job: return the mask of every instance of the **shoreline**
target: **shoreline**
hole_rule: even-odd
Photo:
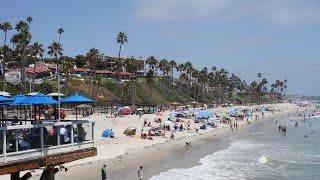
[[[284,103],[282,104],[267,104],[251,106],[253,108],[272,106],[280,111],[273,113],[269,112],[265,114],[264,118],[260,117],[257,121],[252,120],[252,124],[248,126],[246,120],[241,121],[237,121],[238,125],[238,130],[231,131],[229,125],[223,124],[218,128],[207,128],[207,130],[199,130],[199,132],[191,131],[186,130],[182,132],[177,132],[174,140],[170,140],[168,132],[166,138],[160,137],[155,137],[154,140],[143,140],[135,136],[130,137],[123,134],[123,130],[128,126],[142,127],[144,120],[135,115],[116,118],[107,118],[103,115],[95,114],[90,118],[96,121],[95,132],[95,145],[99,151],[97,156],[84,159],[65,164],[63,165],[68,168],[68,172],[60,171],[56,174],[56,179],[100,179],[100,169],[103,164],[107,164],[107,170],[110,177],[116,177],[110,179],[132,179],[132,176],[126,177],[124,172],[128,172],[127,175],[133,174],[135,179],[137,167],[141,165],[165,163],[163,160],[168,158],[168,154],[176,155],[169,158],[175,159],[179,156],[181,161],[189,160],[193,163],[185,162],[180,164],[174,161],[170,166],[166,165],[152,170],[146,170],[145,175],[155,174],[174,167],[183,167],[189,164],[191,166],[200,162],[198,160],[208,153],[215,151],[221,150],[229,146],[226,146],[229,137],[243,132],[254,125],[267,119],[274,118],[298,110],[295,104]],[[185,152],[182,158],[180,153],[185,151],[185,141],[192,141],[192,151],[198,147],[207,146],[209,141],[212,144],[210,152],[206,152],[208,148],[201,148],[204,150],[196,153],[195,157],[189,158]],[[116,138],[101,138],[102,131],[107,127],[114,130]],[[231,107],[220,108],[210,109],[222,117],[225,113],[229,111]],[[152,120],[160,117],[152,114],[142,116],[152,122],[152,126],[157,125]],[[41,172],[40,170],[31,171],[33,175],[31,179],[39,179]],[[191,123],[191,129],[199,128],[199,124],[195,123]],[[0,176],[0,180],[10,179],[10,175]],[[141,134],[138,127],[136,134]],[[167,114],[160,118],[165,119]],[[260,115],[262,113],[256,113]]]
[[[164,166],[151,170],[146,168],[145,177],[149,178],[155,174],[177,167],[182,168],[193,166],[199,163],[199,159],[208,154],[230,147],[230,136],[235,136],[264,121],[279,117],[296,110],[292,108],[288,110],[282,110],[281,112],[269,113],[263,118],[261,118],[250,125],[247,125],[246,121],[241,122],[237,130],[231,131],[229,127],[224,127],[216,129],[210,129],[210,131],[180,137],[174,140],[169,140],[151,145],[132,149],[128,149],[125,153],[113,158],[107,159],[103,159],[96,161],[87,163],[68,165],[69,170],[67,173],[61,172],[57,173],[57,179],[69,179],[70,177],[80,179],[99,178],[100,174],[100,169],[104,163],[107,165],[108,176],[112,179],[132,179],[132,175],[135,175],[138,166],[143,165],[147,167],[150,164],[161,162],[163,159],[174,158],[178,157],[170,157],[167,152],[176,155],[181,152],[185,151],[185,141],[192,141],[192,149],[197,149],[210,141],[212,148],[210,152],[198,152],[195,157],[191,157],[190,162],[178,163],[171,163],[171,166]],[[82,174],[92,174],[88,177],[82,177]]]

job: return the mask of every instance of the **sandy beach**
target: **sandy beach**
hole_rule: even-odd
[[[254,113],[253,118],[256,114],[259,116],[258,121],[252,120],[251,126],[245,121],[237,121],[238,125],[238,130],[230,131],[230,125],[226,124],[219,124],[219,128],[208,128],[205,130],[194,131],[202,124],[194,123],[190,118],[191,124],[190,130],[179,131],[175,132],[175,139],[171,141],[169,132],[163,137],[157,136],[152,140],[140,139],[140,132],[143,126],[144,119],[151,123],[154,128],[160,124],[153,121],[157,118],[168,119],[168,112],[165,112],[163,116],[159,116],[152,114],[147,114],[140,117],[137,115],[132,115],[114,118],[109,118],[102,114],[94,114],[89,118],[95,121],[95,145],[98,151],[97,156],[76,161],[63,165],[68,168],[67,172],[61,171],[57,173],[56,179],[88,179],[98,179],[100,176],[100,169],[104,163],[108,165],[108,175],[113,179],[132,179],[132,174],[135,174],[138,166],[142,165],[147,166],[152,163],[157,163],[161,164],[162,159],[167,159],[171,157],[175,160],[169,164],[164,163],[156,169],[148,170],[147,175],[151,175],[157,172],[169,169],[183,164],[183,166],[196,164],[198,159],[207,153],[207,147],[203,151],[198,147],[211,145],[210,151],[216,151],[225,148],[225,141],[228,141],[227,137],[238,134],[245,131],[253,125],[267,119],[283,115],[289,112],[296,111],[298,107],[294,104],[268,104],[262,105],[263,107],[272,106],[278,111],[273,113],[269,112],[265,113],[263,119],[260,112]],[[185,151],[185,141],[192,141],[192,151],[197,151],[189,158],[186,153],[180,154]],[[105,128],[112,128],[115,134],[115,138],[102,138],[102,133]],[[137,132],[135,136],[128,136],[122,133],[129,126],[137,127]],[[222,116],[231,109],[228,107],[220,107],[212,110],[218,115]],[[38,179],[40,175],[37,169],[33,174],[32,179]],[[2,176],[0,179],[7,179],[9,176]],[[259,108],[260,106],[254,106],[253,108]],[[186,123],[188,119],[183,119]]]
[[[175,136],[175,140],[170,140],[169,135],[165,138],[161,137],[155,137],[154,140],[143,140],[136,136],[132,137],[122,134],[125,128],[130,126],[139,127],[143,127],[143,120],[146,119],[151,122],[153,126],[157,125],[153,120],[160,117],[152,114],[150,115],[145,115],[140,118],[136,115],[113,118],[106,118],[100,115],[94,115],[90,118],[95,119],[96,125],[95,138],[96,136],[96,146],[98,149],[98,155],[94,157],[73,162],[66,165],[70,170],[67,172],[59,172],[56,179],[70,179],[70,177],[78,179],[97,179],[100,175],[100,168],[104,164],[108,164],[108,174],[113,179],[132,179],[131,175],[136,173],[137,167],[141,165],[148,166],[147,164],[161,162],[162,158],[168,159],[168,154],[175,160],[168,164],[166,163],[158,169],[149,170],[148,174],[150,175],[161,170],[166,170],[171,167],[175,167],[178,163],[173,163],[183,161],[184,166],[189,163],[194,165],[197,159],[207,153],[199,151],[191,157],[181,156],[181,152],[185,152],[185,141],[192,141],[193,151],[200,148],[195,147],[207,146],[209,141],[213,151],[217,151],[225,147],[225,143],[220,142],[227,141],[227,137],[238,134],[250,128],[246,121],[237,121],[239,125],[238,130],[231,131],[229,125],[223,124],[219,124],[219,128],[209,128],[206,130],[202,130],[197,133],[195,130],[176,132]],[[278,112],[272,113],[266,113],[262,119],[260,112],[258,121],[252,120],[253,124],[268,119],[283,115],[297,110],[296,104],[273,104],[264,106],[271,106],[278,110]],[[114,139],[108,139],[100,137],[105,127],[113,128],[116,138]],[[229,106],[224,108],[216,108],[212,110],[221,116],[230,110]],[[200,125],[196,123],[191,123],[191,129],[198,128]],[[168,112],[166,112],[162,119],[168,118]],[[137,134],[140,134],[140,129],[138,128]],[[124,171],[129,173],[120,173]],[[180,156],[180,161],[177,161]]]

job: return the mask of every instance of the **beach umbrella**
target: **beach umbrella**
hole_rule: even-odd
[[[12,101],[7,103],[10,105],[14,105],[12,106],[18,105],[22,105],[22,103],[21,102],[27,98],[29,97],[24,95],[25,94],[20,93],[19,94],[11,98]]]
[[[42,105],[57,104],[58,102],[52,98],[43,94],[39,93],[38,94],[28,97],[21,101],[22,104],[27,105]]]
[[[12,101],[11,98],[9,98],[4,96],[0,96],[0,103],[4,103],[7,102]]]
[[[76,92],[76,93],[66,98],[59,101],[63,104],[83,104],[94,103],[95,101],[80,94]],[[77,105],[76,107],[76,120],[77,118]]]
[[[95,101],[91,99],[81,95],[80,94],[76,92],[76,93],[62,100],[61,99],[61,103],[68,104],[79,104],[94,103]]]
[[[49,105],[58,104],[58,102],[51,97],[40,93],[36,94],[32,96],[30,96],[21,101],[21,104],[26,105],[34,105],[36,109],[36,106],[45,105]],[[35,119],[36,117],[36,110],[35,111]]]

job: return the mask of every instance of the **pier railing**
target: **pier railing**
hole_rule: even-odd
[[[53,122],[43,121],[40,123],[33,124],[19,125],[4,126],[0,127],[0,165],[4,163],[30,158],[32,158],[61,153],[89,148],[94,147],[94,122],[87,120],[71,120],[73,121],[57,122]]]

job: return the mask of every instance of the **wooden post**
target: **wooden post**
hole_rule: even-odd
[[[3,137],[3,149],[4,163],[6,163],[6,130],[4,130],[2,131],[3,135],[2,133]]]

